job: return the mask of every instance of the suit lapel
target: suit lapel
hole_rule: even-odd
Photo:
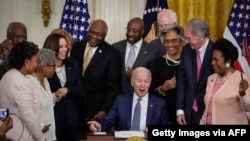
[[[213,49],[211,46],[212,46],[211,42],[212,43],[209,39],[209,42],[207,46],[203,61],[200,72],[200,75],[199,80],[200,82],[203,77],[201,77],[205,75],[204,74],[206,70],[205,70],[207,65],[208,67],[211,63],[212,48]]]
[[[51,79],[54,80],[55,85],[60,87],[64,87],[62,86],[61,85],[58,75],[57,77],[57,75],[56,71],[54,74],[54,78]]]
[[[140,63],[141,65],[141,61],[142,63],[145,57],[148,53],[148,47],[144,41],[143,42],[140,49],[137,57],[134,63],[133,68],[137,67]]]
[[[80,64],[81,68],[81,72],[83,72],[83,65],[84,59],[84,55],[86,48],[87,41],[86,43],[85,41],[82,45],[82,46],[79,51],[80,56],[79,54],[80,58],[79,59],[80,61],[78,62],[82,64]]]
[[[128,120],[127,121],[127,126],[129,130],[131,126],[132,111],[133,97],[133,93],[131,93],[128,98],[128,100],[127,105],[126,105],[128,109],[127,110],[127,115],[126,115]]]
[[[123,68],[126,72],[126,67],[125,69],[126,65],[125,67],[126,57],[126,55],[125,57],[126,53],[127,40],[123,40],[125,41],[121,43],[121,56],[123,60]]]
[[[70,81],[67,81],[71,79],[70,75],[66,75],[68,74],[72,74],[74,72],[70,72],[72,71],[71,66],[70,67],[68,61],[65,65],[66,81],[67,80],[65,84],[66,86],[67,82],[68,82]]]
[[[189,74],[190,74],[193,79],[191,80],[194,82],[191,83],[193,88],[195,88],[196,84],[197,84],[196,75],[196,54],[195,50],[191,49],[191,46],[190,48],[190,52],[191,56],[189,57],[191,57],[190,64],[192,66],[191,69],[192,69]]]
[[[153,114],[154,104],[152,100],[150,93],[148,99],[147,113],[146,122],[146,126],[149,125],[151,118]]]
[[[91,59],[85,73],[87,73],[89,69],[90,69],[94,66],[96,66],[94,64],[100,60],[103,52],[104,51],[104,47],[101,45],[99,45],[96,50]]]

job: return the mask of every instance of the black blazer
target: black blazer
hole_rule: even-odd
[[[96,115],[98,111],[103,111],[108,112],[113,103],[113,101],[117,95],[121,92],[121,75],[122,63],[119,51],[106,42],[104,41],[103,43],[99,44],[97,49],[90,62],[82,78],[83,90],[84,93],[83,98],[83,105],[84,111],[83,116],[86,118],[92,118]],[[79,62],[81,73],[84,60],[84,53],[86,46],[87,41],[86,40],[74,44],[71,53],[71,57],[76,59]]]
[[[66,87],[68,88],[68,92],[66,96],[61,99],[60,101],[56,102],[54,109],[56,126],[56,134],[58,139],[63,136],[63,132],[65,133],[64,129],[65,130],[73,134],[73,135],[70,136],[74,136],[79,133],[78,132],[78,128],[80,127],[80,120],[78,111],[76,103],[76,99],[79,98],[82,92],[82,87],[81,83],[79,70],[79,66],[77,61],[69,58],[65,63],[66,75],[66,84],[62,87],[60,81],[56,73],[50,78],[48,79],[50,86],[52,92],[56,92],[58,88]],[[62,128],[62,127],[66,127],[67,128]]]
[[[149,45],[149,44],[144,41],[143,40],[140,50],[132,68],[134,69],[135,68],[141,66],[141,67],[145,67],[151,70],[152,65],[155,58],[159,57],[160,55],[159,51],[154,47]],[[119,50],[121,54],[122,64],[123,64],[122,71],[122,89],[123,93],[132,92],[133,90],[132,86],[131,85],[130,79],[127,78],[126,73],[125,63],[126,53],[127,40],[123,40],[113,44],[113,46]]]
[[[205,55],[202,64],[199,77],[197,83],[196,76],[196,54],[195,50],[192,49],[189,44],[185,45],[182,50],[181,55],[181,62],[179,68],[177,87],[177,110],[180,109],[184,110],[186,120],[188,124],[190,124],[192,120],[192,111],[192,107],[194,100],[195,99],[196,99],[198,110],[195,114],[197,118],[195,119],[200,119],[203,113],[205,107],[204,104],[204,98],[207,81],[208,76],[213,73],[212,62],[213,43],[210,39],[209,42],[205,52]],[[198,123],[200,122],[198,121],[192,121]]]

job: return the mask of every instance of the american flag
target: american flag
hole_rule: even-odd
[[[250,78],[250,29],[250,0],[235,0],[230,14],[226,28],[224,32],[224,38],[229,39],[238,49],[239,55],[238,60],[235,64],[235,68],[243,72]]]
[[[60,27],[63,28],[69,32],[72,37],[74,42],[81,41],[79,40],[84,40],[86,37],[89,25],[91,21],[91,19],[88,11],[88,7],[87,0],[66,0],[60,24]]]
[[[151,28],[152,24],[154,24],[157,20],[157,14],[164,9],[167,9],[168,7],[167,1],[165,0],[147,0],[146,6],[144,12],[143,19],[145,26],[145,31],[143,37],[146,37]]]

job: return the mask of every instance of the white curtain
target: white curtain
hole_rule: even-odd
[[[120,40],[125,39],[125,29],[129,20],[134,17],[140,17],[142,18],[146,3],[146,0],[88,0],[89,5],[89,9],[90,15],[92,19],[103,19],[107,23],[109,28],[108,33],[106,37],[106,42],[107,40],[111,44]]]
[[[9,23],[13,21],[18,21],[22,22],[27,26],[28,30],[28,40],[32,41],[42,47],[43,43],[45,39],[48,35],[54,28],[58,28],[60,23],[62,13],[65,0],[50,0],[50,4],[52,12],[48,27],[44,27],[42,18],[41,9],[42,0],[0,0],[0,20],[1,18],[0,27],[0,44],[6,37],[6,30]],[[125,39],[125,29],[128,21],[133,17],[137,16],[142,18],[144,10],[146,4],[146,0],[88,0],[89,10],[90,15],[92,19],[103,19],[107,23],[109,28],[108,33],[106,40],[111,44],[120,40]]]

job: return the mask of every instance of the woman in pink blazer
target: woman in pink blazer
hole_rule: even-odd
[[[249,85],[250,81],[246,75],[234,69],[233,64],[237,60],[238,56],[238,52],[236,47],[229,41],[225,39],[220,39],[214,43],[214,47],[212,59],[212,63],[213,69],[215,73],[209,76],[207,83],[206,92],[204,99],[205,105],[205,109],[202,117],[199,124],[218,125],[248,125],[248,119],[246,115],[246,111],[248,111],[250,107],[250,90]]]
[[[28,74],[33,74],[34,70],[37,65],[38,46],[32,43],[24,41],[26,42],[16,43],[11,50],[8,56],[8,64],[10,68],[3,76],[0,82],[0,107],[8,108],[11,113],[11,117],[13,118],[13,128],[9,130],[6,134],[6,138],[11,140],[18,141],[44,141],[45,137],[42,131],[40,124],[41,123],[40,116],[41,118],[40,111],[40,104],[38,96],[35,92],[31,83],[25,76]]]

